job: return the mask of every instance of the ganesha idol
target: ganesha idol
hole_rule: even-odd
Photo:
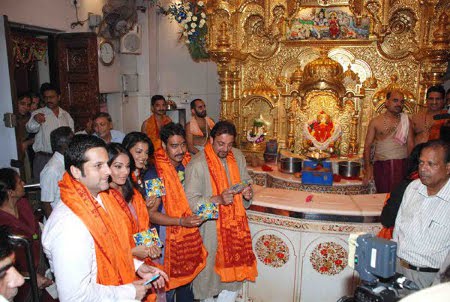
[[[308,121],[303,128],[303,134],[307,144],[309,145],[307,147],[315,146],[313,147],[320,152],[325,152],[334,155],[335,148],[342,133],[341,126],[337,123],[332,121],[330,116],[322,110],[317,116],[316,119]]]

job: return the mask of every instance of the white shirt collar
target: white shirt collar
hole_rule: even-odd
[[[432,196],[430,196],[428,195],[427,186],[426,186],[421,182],[420,181],[420,185],[418,189],[418,192],[422,195],[426,197],[437,197],[448,202],[450,202],[450,178],[449,178],[444,186],[440,189],[438,193]]]

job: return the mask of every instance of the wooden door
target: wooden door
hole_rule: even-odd
[[[87,120],[99,111],[99,89],[98,66],[97,43],[97,36],[93,33],[65,33],[56,35],[56,46],[55,53],[57,60],[55,79],[61,90],[61,107],[70,113],[75,122],[75,131],[84,130]]]

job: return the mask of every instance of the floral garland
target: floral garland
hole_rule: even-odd
[[[12,35],[13,50],[14,60],[17,66],[25,65],[31,70],[34,66],[33,62],[43,60],[47,51],[47,42],[44,40],[31,37],[27,37],[15,35]]]
[[[252,131],[251,130],[247,131],[247,135],[246,137],[249,142],[256,143],[260,143],[264,141],[264,135],[265,135],[264,131],[262,127],[260,127],[259,126],[258,131],[256,134],[252,133]]]
[[[197,61],[210,58],[206,48],[207,25],[206,21],[207,17],[205,12],[206,10],[203,1],[187,0],[181,0],[181,2],[177,2],[170,4],[167,8],[163,8],[161,5],[157,4],[159,13],[169,17],[171,20],[175,20],[182,28],[180,32],[180,40],[182,39],[186,43],[192,58]]]

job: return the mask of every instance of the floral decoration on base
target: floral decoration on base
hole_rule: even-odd
[[[335,275],[340,273],[347,265],[348,254],[346,250],[340,245],[334,242],[322,242],[316,246],[310,255],[310,261],[314,269],[321,274],[328,275]]]
[[[288,262],[289,258],[289,249],[282,239],[275,235],[271,234],[266,234],[268,235],[263,235],[257,239],[255,246],[255,251],[258,258],[261,262],[268,266],[278,268],[284,266]]]

